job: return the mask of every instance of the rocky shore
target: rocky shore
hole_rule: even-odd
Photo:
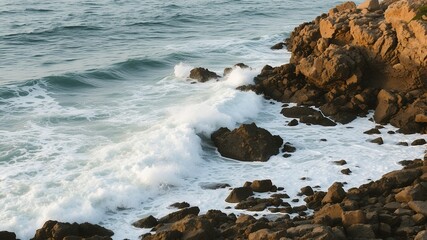
[[[357,117],[367,115],[370,110],[376,111],[372,120],[379,124],[390,124],[398,128],[401,133],[427,133],[427,0],[368,0],[359,6],[352,2],[342,3],[311,22],[303,23],[294,30],[289,38],[275,45],[273,49],[287,48],[292,54],[290,62],[278,67],[265,66],[255,80],[255,84],[238,87],[245,92],[251,90],[268,98],[284,103],[281,114],[295,119],[288,124],[296,125],[300,123],[327,126],[349,123]],[[134,227],[151,229],[149,233],[143,234],[140,238],[149,240],[198,239],[350,239],[427,239],[427,155],[423,159],[400,161],[403,169],[384,174],[381,179],[344,191],[342,182],[336,182],[326,191],[317,190],[316,186],[307,186],[301,189],[300,196],[304,196],[304,204],[296,205],[297,199],[291,199],[280,186],[268,179],[250,179],[240,187],[230,188],[230,194],[224,201],[237,204],[233,207],[254,214],[227,214],[219,210],[210,210],[200,215],[200,208],[184,203],[173,204],[180,210],[158,219],[152,216],[133,222]],[[285,156],[297,150],[291,143],[283,143],[282,139],[253,124],[245,124],[234,130],[221,128],[212,134],[212,141],[221,155],[241,161],[266,161],[281,151]],[[103,240],[115,238],[113,232],[98,225],[87,223],[64,223],[48,220],[35,234],[32,240],[53,239],[75,240],[80,239]],[[190,77],[203,82],[213,78],[219,78],[217,74],[203,68],[193,69]],[[15,233],[0,230],[0,240],[16,240]],[[426,145],[425,139],[421,139],[413,145]],[[272,214],[260,216],[256,213],[266,210]],[[253,193],[265,193],[268,197],[256,197]],[[364,133],[375,134],[378,129],[373,129]],[[287,104],[291,102],[299,105],[290,108]],[[344,169],[342,174],[350,174],[350,169]],[[381,144],[382,139],[373,139],[375,143]],[[345,165],[345,161],[337,161],[336,164]],[[241,68],[248,67],[240,63]]]

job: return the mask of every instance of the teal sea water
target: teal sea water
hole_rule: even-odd
[[[214,191],[203,189],[204,184],[216,182],[228,183],[235,187],[255,178],[269,178],[282,182],[290,194],[297,192],[301,184],[298,180],[301,176],[312,175],[316,184],[325,187],[343,176],[331,172],[328,161],[344,157],[370,162],[372,166],[362,171],[353,170],[359,178],[354,184],[379,176],[386,171],[398,167],[394,164],[383,165],[387,161],[392,162],[397,156],[416,157],[422,153],[422,149],[403,150],[394,146],[391,141],[401,141],[417,137],[398,135],[381,149],[366,143],[366,137],[342,126],[333,129],[296,127],[292,130],[284,129],[286,119],[272,113],[280,111],[280,104],[273,104],[252,93],[235,91],[235,87],[251,81],[265,64],[279,65],[287,62],[290,56],[285,50],[273,51],[269,47],[286,38],[297,24],[310,20],[341,1],[302,0],[298,1],[212,0],[169,1],[87,0],[18,1],[4,0],[0,2],[0,207],[0,230],[15,231],[20,238],[27,239],[49,219],[98,223],[111,229],[116,233],[114,239],[136,239],[143,231],[132,227],[131,223],[139,218],[152,214],[158,217],[172,211],[167,205],[177,201],[187,201],[205,211],[211,208],[225,209],[227,189]],[[234,127],[241,123],[253,121],[284,137],[300,149],[293,157],[285,161],[280,156],[274,157],[267,163],[241,163],[220,157],[208,140],[211,133],[219,127]],[[253,68],[248,70],[235,69],[229,77],[203,84],[192,84],[187,77],[190,68],[197,66],[206,67],[221,74],[223,69],[242,61]],[[355,127],[373,124],[361,118],[353,123]],[[327,145],[322,145],[317,140],[321,136],[331,138]]]

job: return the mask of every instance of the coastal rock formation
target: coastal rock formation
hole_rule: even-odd
[[[283,143],[282,137],[276,135],[274,136],[265,129],[257,127],[255,123],[251,124],[243,124],[238,128],[231,131],[227,128],[221,128],[212,134],[211,138],[221,155],[225,157],[243,161],[267,161],[270,157],[279,153],[279,150]]]
[[[422,11],[427,5],[427,0],[392,0],[386,1],[369,0],[358,6],[352,2],[346,2],[333,8],[313,21],[299,25],[284,42],[291,53],[290,63],[274,68],[267,65],[255,79],[255,85],[239,88],[245,90],[251,89],[269,98],[284,102],[293,102],[320,107],[323,114],[338,122],[345,124],[351,121],[357,116],[364,116],[368,110],[375,109],[375,121],[382,124],[389,123],[399,128],[404,133],[427,132],[427,93],[427,21],[422,18]]]
[[[212,72],[207,69],[199,67],[195,68],[190,71],[190,78],[197,80],[200,82],[204,82],[208,81],[212,79],[215,79],[219,77],[216,73]]]
[[[111,240],[114,234],[112,231],[102,227],[98,225],[91,224],[86,222],[81,224],[75,223],[64,223],[50,220],[45,223],[42,228],[37,230],[35,235],[31,240],[43,240],[50,239],[54,240],[71,239],[81,239],[86,238],[101,240]]]
[[[425,160],[416,159],[412,161],[404,161],[405,168],[386,174],[380,179],[363,185],[357,188],[352,188],[345,192],[340,183],[335,183],[325,192],[311,190],[305,199],[306,205],[291,207],[289,203],[285,202],[286,194],[272,194],[268,199],[250,197],[242,200],[236,205],[235,209],[245,209],[249,211],[261,211],[267,209],[272,212],[279,212],[284,213],[278,218],[272,221],[262,217],[257,219],[250,215],[243,214],[237,217],[233,213],[228,215],[218,210],[210,210],[204,215],[191,214],[167,224],[158,224],[151,233],[143,235],[141,239],[283,239],[401,239],[424,239],[426,235],[427,203],[426,188],[427,164]],[[307,216],[305,211],[309,208],[315,211],[313,216]],[[296,213],[300,216],[291,218],[289,213]],[[307,192],[307,187],[303,192]]]

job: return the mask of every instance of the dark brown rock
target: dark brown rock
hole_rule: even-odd
[[[231,203],[237,203],[242,201],[246,199],[253,194],[252,188],[248,187],[237,187],[239,188],[234,188],[226,199],[225,201]]]
[[[346,160],[336,160],[338,161],[333,161],[334,164],[342,166],[342,165],[346,165],[347,164]]]
[[[152,228],[158,224],[158,220],[151,215],[147,217],[139,220],[133,223],[132,225],[138,228]]]
[[[372,129],[365,131],[364,134],[372,135],[375,134],[381,134],[381,132],[376,128],[372,128]]]
[[[0,231],[0,239],[3,240],[16,240],[16,234],[12,232],[4,231]]]
[[[303,116],[300,118],[300,122],[303,123],[315,125],[328,126],[336,126],[337,124],[333,121],[323,116]]]
[[[314,193],[313,189],[309,186],[306,186],[302,188],[301,187],[300,191],[302,195],[308,196],[312,196]]]
[[[253,181],[250,187],[251,187],[254,192],[268,192],[272,189],[273,185],[271,180],[269,179],[265,179],[267,180],[257,180]]]
[[[295,119],[291,120],[288,124],[288,126],[297,126],[299,124],[298,120]]]
[[[171,213],[163,217],[158,220],[159,223],[172,223],[180,220],[189,215],[195,215],[197,216],[199,214],[200,210],[198,207],[191,207],[189,208],[181,209],[181,210]]]
[[[50,238],[54,240],[58,239],[62,239],[66,237],[73,236],[85,238],[95,237],[93,236],[106,237],[108,240],[114,234],[112,231],[102,227],[101,226],[88,223],[84,223],[80,224],[76,223],[71,224],[69,223],[63,223],[55,221],[47,221],[42,228],[37,230],[35,236],[31,240],[44,240]]]
[[[284,42],[280,42],[278,43],[277,43],[270,48],[273,50],[279,50],[284,48],[285,47],[285,43]]]
[[[195,68],[190,71],[190,78],[197,80],[200,82],[205,82],[211,79],[215,79],[219,77],[216,73],[212,72],[207,69],[199,67],[197,68]]]
[[[244,161],[267,161],[272,156],[278,154],[283,141],[281,137],[271,135],[267,130],[257,127],[254,122],[251,124],[244,124],[238,128],[232,131],[226,128],[221,128],[213,133],[211,137],[215,145],[222,156]]]
[[[384,143],[384,142],[382,138],[380,137],[376,138],[372,140],[370,140],[370,142],[375,143],[379,145],[385,144]]]
[[[282,152],[292,153],[296,151],[296,148],[289,143],[285,143],[282,149]]]
[[[346,228],[347,234],[347,236],[351,238],[364,239],[373,239],[375,238],[375,234],[373,226],[366,224],[355,224]]]
[[[186,202],[177,202],[170,205],[170,207],[172,207],[176,208],[181,209],[185,208],[190,207],[190,204]]]
[[[341,173],[346,175],[350,175],[350,174],[352,171],[348,168],[344,169],[343,170],[342,168]]]
[[[427,143],[425,139],[416,139],[418,140],[414,140],[411,144],[412,146],[425,145]]]

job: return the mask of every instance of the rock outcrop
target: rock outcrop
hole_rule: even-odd
[[[54,240],[73,239],[83,239],[104,240],[111,240],[114,234],[112,231],[102,227],[101,226],[88,223],[84,223],[80,224],[76,223],[64,223],[50,220],[45,223],[42,228],[37,230],[35,235],[31,240],[44,240],[49,239]]]
[[[272,156],[278,154],[283,142],[282,138],[276,135],[274,136],[265,129],[257,127],[255,123],[250,124],[243,124],[238,128],[231,131],[227,128],[221,128],[212,134],[211,138],[221,155],[225,157],[243,161],[267,161]]]
[[[427,132],[427,93],[427,21],[422,18],[422,11],[427,5],[427,0],[392,0],[386,1],[369,0],[358,6],[352,2],[346,2],[333,8],[313,21],[298,26],[284,42],[291,53],[290,63],[274,68],[267,65],[255,79],[255,85],[239,88],[245,90],[250,89],[278,101],[318,106],[325,115],[336,121],[344,124],[351,121],[357,116],[364,116],[368,110],[375,109],[375,120],[382,124],[389,123],[401,129],[403,133]]]
[[[232,213],[228,215],[218,210],[210,210],[204,215],[191,214],[166,224],[160,224],[153,228],[151,233],[142,236],[143,239],[284,239],[424,239],[426,235],[427,203],[427,164],[425,160],[416,159],[412,161],[404,161],[405,165],[404,169],[385,174],[382,178],[356,188],[351,188],[346,192],[340,183],[334,183],[327,192],[315,191],[308,187],[300,190],[308,195],[305,199],[306,205],[292,207],[284,200],[290,197],[283,193],[273,193],[268,198],[248,197],[240,200],[236,205],[235,209],[244,209],[250,212],[268,211],[276,213],[282,213],[276,220],[270,220],[262,217],[257,219],[250,215],[241,214],[238,218]],[[274,186],[269,180],[255,181],[245,183],[245,187],[249,192],[252,186],[265,185],[266,188]],[[307,215],[306,211],[309,207],[314,211],[314,215]],[[291,213],[298,215],[292,218]]]
[[[192,69],[190,72],[190,78],[197,80],[200,82],[204,82],[208,81],[212,79],[217,79],[219,76],[215,73],[204,68],[199,67]]]

